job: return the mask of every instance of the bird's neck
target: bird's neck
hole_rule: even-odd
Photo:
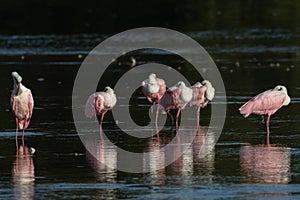
[[[17,83],[16,85],[15,83],[14,90],[14,94],[18,96],[19,95],[22,93],[21,83]]]

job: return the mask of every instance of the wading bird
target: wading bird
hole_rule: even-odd
[[[211,83],[207,80],[203,80],[202,84],[198,82],[189,88],[193,89],[192,90],[193,92],[193,97],[191,101],[189,102],[190,106],[197,106],[197,126],[199,126],[200,114],[200,109],[206,106],[210,100],[211,102],[214,97],[215,93],[215,89],[213,88]]]
[[[154,105],[155,104],[159,104],[159,102],[162,97],[166,91],[166,85],[164,80],[159,78],[157,78],[156,74],[152,73],[151,73],[148,78],[142,82],[142,91],[143,93],[146,97],[148,101]],[[158,117],[158,108],[157,106],[156,117],[156,129],[158,129],[157,125]]]
[[[167,90],[163,96],[160,101],[160,104],[169,115],[170,115],[169,111],[172,109],[178,109],[176,117],[176,129],[178,129],[178,120],[181,109],[184,109],[187,104],[192,100],[193,96],[193,90],[186,86],[184,82],[180,81],[175,85],[171,87]]]
[[[11,95],[11,105],[13,113],[15,118],[16,124],[16,146],[18,150],[18,129],[22,130],[22,143],[24,147],[24,130],[29,126],[30,120],[32,116],[33,111],[34,103],[33,97],[30,89],[26,88],[21,82],[22,81],[22,77],[16,72],[12,72],[12,77],[14,84],[14,88]]]
[[[285,86],[278,85],[273,89],[271,89],[259,94],[251,99],[247,102],[241,107],[239,109],[240,113],[246,117],[253,113],[254,114],[263,115],[261,116],[267,115],[266,128],[267,126],[267,140],[269,137],[269,128],[270,116],[276,112],[277,110],[283,106],[287,106],[290,102],[290,98],[288,95],[287,90]]]
[[[114,106],[115,106],[117,101],[116,96],[113,89],[109,87],[106,87],[104,92],[97,92],[90,95],[86,103],[85,111],[85,115],[90,118],[95,117],[98,115],[101,115],[100,122],[100,133],[102,129],[102,123],[104,116],[106,112],[112,110]]]
[[[146,97],[149,102],[155,104],[155,103],[159,103],[160,100],[164,94],[166,90],[166,85],[164,80],[159,78],[157,78],[156,74],[152,73],[151,73],[148,78],[142,82],[142,91]]]

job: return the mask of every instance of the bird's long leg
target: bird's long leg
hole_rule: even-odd
[[[181,109],[179,108],[177,112],[176,119],[176,130],[178,130],[178,121]]]
[[[99,127],[100,125],[100,136],[102,141],[104,141],[104,139],[102,133],[102,123],[104,118],[105,112],[103,112],[102,114],[101,112],[100,122]]]
[[[155,104],[154,100],[151,107],[151,113],[153,113],[153,107]]]
[[[100,139],[103,143],[104,141],[104,139],[102,133],[103,135],[102,130],[102,124],[99,125],[100,129]]]
[[[266,121],[267,135],[267,142],[269,145],[269,137],[270,133],[269,126],[270,120],[270,116],[268,113],[267,123]]]
[[[200,108],[201,108],[199,104],[197,111],[197,127],[200,127],[200,123],[199,125],[200,119]]]
[[[106,112],[102,112],[104,113],[101,113],[100,124],[100,125],[102,129],[102,124],[104,117],[104,116]]]
[[[22,146],[24,147],[25,146],[24,143],[24,132],[25,130],[23,126],[22,135]]]
[[[159,100],[158,103],[156,113],[155,123],[156,129],[157,134],[158,132],[158,121],[159,107]]]
[[[24,144],[24,139],[25,125],[25,119],[23,123],[22,136],[22,143],[23,149],[25,145],[24,146],[25,142]]]

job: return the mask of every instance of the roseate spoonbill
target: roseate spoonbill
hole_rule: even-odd
[[[214,97],[215,93],[215,89],[212,86],[211,82],[207,80],[203,80],[202,84],[198,82],[192,86],[190,87],[193,91],[193,97],[189,104],[191,105],[189,106],[197,106],[197,125],[199,126],[200,113],[200,109],[202,106],[202,108],[206,106],[210,100],[211,102]]]
[[[98,115],[101,115],[100,124],[100,132],[102,129],[102,123],[104,116],[106,112],[112,110],[112,109],[116,104],[117,101],[116,96],[113,89],[107,86],[103,92],[97,92],[90,95],[86,103],[85,111],[85,115],[90,118],[95,117]]]
[[[34,104],[33,96],[30,89],[26,88],[21,82],[22,81],[22,77],[16,72],[12,72],[12,77],[14,84],[14,88],[11,95],[11,105],[12,109],[16,122],[16,146],[18,150],[18,129],[22,130],[22,143],[24,147],[24,130],[29,126],[30,120],[32,116]]]
[[[184,109],[187,104],[192,100],[193,96],[193,90],[186,86],[184,82],[180,81],[177,84],[171,87],[167,90],[163,96],[160,101],[160,104],[165,110],[168,114],[171,109],[178,109],[176,117],[176,128],[178,128],[178,120],[181,109]]]
[[[142,91],[146,97],[149,102],[155,104],[156,102],[158,105],[160,100],[164,94],[166,90],[166,85],[164,80],[159,78],[157,78],[156,74],[152,73],[151,73],[148,78],[142,82]],[[157,125],[158,115],[158,109],[157,107],[156,116],[156,129],[158,129]]]
[[[266,124],[267,130],[267,138],[269,138],[269,128],[270,116],[276,112],[277,110],[283,106],[287,106],[290,102],[290,98],[288,95],[287,90],[285,86],[278,85],[273,89],[271,89],[259,94],[251,99],[242,106],[239,109],[240,113],[246,117],[253,113],[254,114],[263,115],[261,116],[268,115]]]
[[[162,97],[164,94],[166,90],[166,85],[164,80],[163,79],[157,78],[156,74],[152,73],[151,73],[148,78],[142,82],[142,91],[146,97],[149,102],[154,104],[155,103],[159,103],[159,101]]]

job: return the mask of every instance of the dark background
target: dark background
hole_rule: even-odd
[[[132,0],[127,1],[105,0],[89,0],[85,1],[63,0],[49,0],[45,1],[35,0],[1,0],[0,15],[1,28],[0,34],[57,34],[90,33],[109,34],[114,33],[132,28],[148,26],[156,26],[170,28],[180,31],[211,30],[249,28],[253,27],[258,28],[287,28],[293,30],[299,30],[300,12],[300,1],[294,0],[266,0],[262,1],[258,0],[230,0],[226,1],[218,0],[185,0],[181,1],[171,0],[150,1]]]

